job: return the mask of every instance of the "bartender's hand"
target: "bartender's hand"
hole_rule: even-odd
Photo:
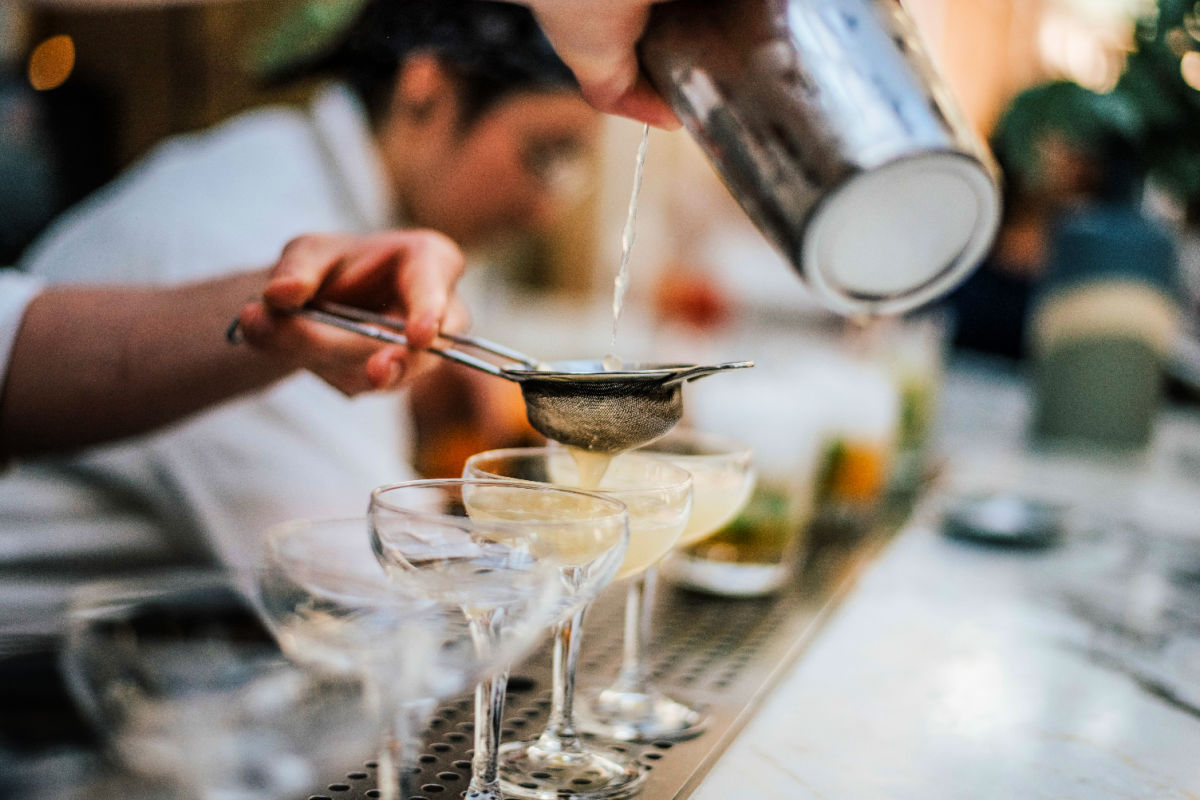
[[[435,356],[416,352],[432,344],[439,331],[458,332],[465,329],[469,317],[453,290],[464,269],[464,256],[456,245],[442,234],[426,230],[401,230],[365,236],[310,234],[291,240],[270,272],[260,301],[249,303],[239,313],[244,340],[253,347],[307,369],[348,395],[368,390],[391,389],[431,367]],[[410,347],[386,344],[286,313],[316,299],[334,301],[404,318]]]
[[[58,285],[44,288],[28,303],[12,346],[7,372],[0,378],[0,459],[76,449],[150,431],[245,393],[264,388],[304,367],[347,394],[395,386],[437,362],[438,358],[282,313],[317,297],[406,317],[413,347],[428,347],[439,330],[462,330],[468,318],[452,292],[463,268],[463,254],[447,237],[428,231],[398,231],[367,236],[305,235],[289,243],[274,266],[175,286],[130,286]],[[230,348],[221,335],[229,324],[230,311],[252,295],[264,298],[241,308],[241,329],[251,348]]]
[[[635,47],[645,28],[651,5],[665,0],[526,0],[561,58],[572,69],[588,102],[601,111],[627,117],[662,128],[673,129],[679,127],[679,122],[664,100],[659,96],[640,72]]]

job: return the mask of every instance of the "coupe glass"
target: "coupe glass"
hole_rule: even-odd
[[[685,527],[691,507],[691,478],[687,471],[661,459],[638,453],[621,454],[606,464],[592,456],[557,447],[496,450],[477,454],[466,461],[465,473],[472,477],[489,477],[542,482],[568,486],[585,485],[622,502],[629,508],[629,546],[614,579],[638,576],[668,553]],[[599,582],[568,583],[571,588],[571,609],[557,627],[554,647],[552,704],[547,728],[535,741],[506,744],[501,750],[501,782],[506,795],[537,800],[557,800],[561,798],[625,798],[638,792],[646,774],[635,760],[590,746],[578,736],[573,713],[575,672],[578,658],[583,615],[587,605],[604,585]]]
[[[653,566],[628,581],[622,666],[615,683],[590,697],[581,710],[583,729],[623,741],[681,740],[700,734],[706,720],[701,712],[669,697],[651,683],[645,661],[645,647],[649,639],[658,567]],[[688,523],[675,545],[677,549],[693,545],[721,529],[737,515],[749,498],[755,481],[751,450],[737,441],[688,429],[677,429],[639,451],[663,458],[690,472],[693,483],[693,504]]]
[[[228,576],[216,573],[175,572],[127,581],[92,584],[78,590],[70,610],[62,667],[72,694],[118,760],[132,772],[171,784],[183,797],[228,800],[281,800],[307,794],[325,771],[359,760],[369,747],[370,730],[362,725],[359,682],[315,675],[289,664]]]
[[[263,553],[255,584],[260,608],[285,653],[294,660],[333,674],[357,675],[367,688],[368,708],[377,722],[377,777],[380,796],[389,800],[409,794],[406,782],[411,772],[406,759],[413,732],[432,710],[433,701],[461,692],[475,679],[536,640],[537,628],[516,626],[484,648],[476,646],[471,630],[458,608],[437,604],[406,591],[391,579],[377,561],[370,543],[368,520],[360,519],[297,520],[270,529],[263,538]],[[523,572],[516,580],[526,613],[531,616],[550,606],[544,587]]]
[[[375,554],[396,583],[408,592],[460,608],[480,651],[496,650],[497,642],[513,635],[513,628],[534,628],[543,633],[562,612],[564,592],[571,592],[575,581],[590,583],[609,580],[624,555],[629,536],[629,516],[622,503],[603,496],[532,483],[468,479],[412,482],[380,487],[371,494],[369,516]],[[501,720],[507,673],[502,668],[476,686],[475,744],[468,798],[501,799],[497,761]]]

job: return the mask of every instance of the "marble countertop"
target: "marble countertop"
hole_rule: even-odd
[[[1024,438],[1025,390],[1010,377],[968,370],[951,375],[945,389],[939,450],[947,460],[939,486],[869,568],[828,624],[691,796],[700,800],[839,798],[967,798],[1084,800],[1200,798],[1200,420],[1192,410],[1164,416],[1152,450],[1137,458],[1103,460],[1032,452]],[[1038,496],[1063,506],[1065,534],[1057,546],[1018,550],[946,537],[940,528],[945,510],[964,494],[1003,490]]]

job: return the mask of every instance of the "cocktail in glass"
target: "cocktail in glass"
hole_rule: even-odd
[[[615,683],[593,694],[581,708],[582,727],[587,731],[626,741],[680,740],[697,735],[704,729],[704,713],[669,697],[651,683],[646,663],[646,649],[651,629],[658,568],[653,565],[628,581],[622,666]],[[688,429],[675,428],[670,434],[638,451],[663,458],[690,472],[693,483],[693,504],[688,523],[675,545],[677,549],[694,545],[722,528],[736,516],[750,496],[755,480],[751,450],[737,441]]]
[[[489,477],[587,487],[624,503],[629,509],[630,540],[628,549],[614,579],[631,578],[645,571],[670,551],[684,529],[691,510],[692,480],[687,471],[659,458],[639,453],[621,454],[605,464],[595,456],[581,458],[561,447],[492,450],[468,458],[464,474],[473,477]],[[502,787],[506,795],[537,800],[563,798],[616,798],[632,796],[640,789],[646,774],[634,759],[594,747],[581,738],[574,724],[574,685],[584,610],[603,586],[593,582],[577,582],[564,572],[573,601],[567,617],[557,626],[554,647],[552,704],[547,729],[534,741],[510,743],[501,748],[500,769]]]

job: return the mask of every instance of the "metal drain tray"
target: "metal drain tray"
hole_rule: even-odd
[[[880,542],[872,539],[850,547],[828,547],[812,556],[791,590],[771,598],[732,600],[686,592],[660,582],[652,641],[648,649],[654,682],[675,698],[706,708],[710,721],[704,733],[686,742],[606,745],[634,755],[650,770],[641,796],[654,800],[669,800],[690,795],[781,675],[799,656]],[[458,799],[469,783],[473,725],[473,697],[464,695],[438,707],[425,732],[411,784],[415,791],[407,800]],[[615,678],[621,656],[624,593],[618,585],[604,593],[590,609],[585,620],[577,686],[581,697]],[[534,738],[544,728],[550,703],[550,651],[548,642],[512,671],[505,709],[503,742]],[[366,761],[318,788],[306,800],[357,800],[377,797],[373,762]]]

